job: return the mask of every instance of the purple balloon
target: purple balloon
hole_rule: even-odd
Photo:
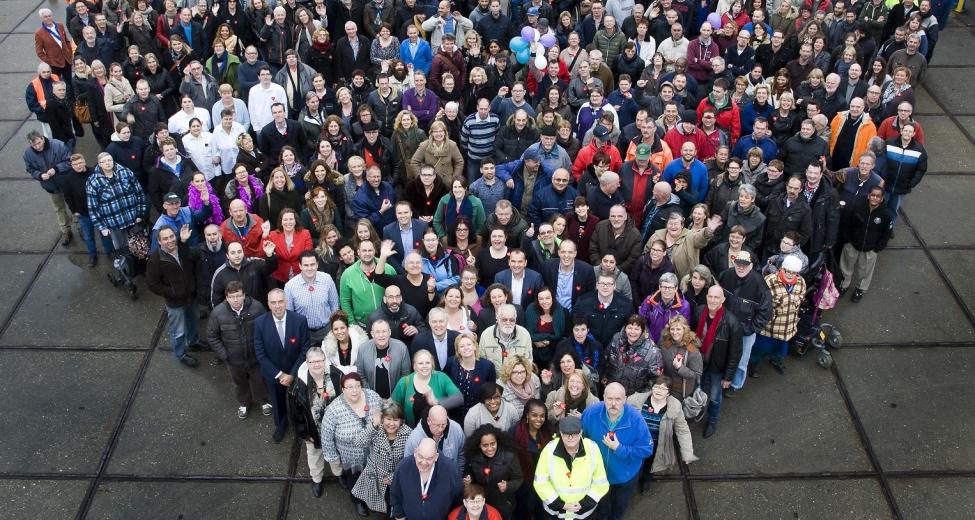
[[[721,15],[716,13],[712,13],[708,15],[707,20],[709,22],[713,29],[718,30],[721,26]]]
[[[521,31],[521,35],[523,39],[530,42],[535,40],[535,29],[529,26],[525,26]]]
[[[546,34],[540,38],[540,42],[543,47],[547,49],[555,45],[556,45],[557,41],[556,37],[550,34]]]

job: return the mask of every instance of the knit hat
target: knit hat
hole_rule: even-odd
[[[681,121],[686,123],[697,124],[697,115],[696,111],[688,109],[683,111],[681,115]]]
[[[783,259],[781,268],[788,271],[795,273],[799,273],[802,268],[802,262],[797,256],[793,255],[788,255]]]

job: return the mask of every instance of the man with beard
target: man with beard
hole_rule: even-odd
[[[533,360],[533,345],[531,337],[527,329],[517,324],[517,308],[511,304],[503,304],[498,311],[496,324],[485,328],[479,338],[478,352],[481,357],[493,363],[497,372],[501,374],[502,366],[510,356],[521,355],[530,362]],[[591,277],[591,268],[589,272]]]
[[[382,304],[368,317],[366,329],[371,330],[372,323],[381,319],[389,323],[393,339],[401,341],[409,347],[416,336],[425,330],[423,320],[416,308],[409,304],[403,302],[402,292],[397,285],[390,285],[385,288]]]

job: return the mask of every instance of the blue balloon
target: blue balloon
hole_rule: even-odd
[[[509,43],[509,48],[512,52],[517,53],[525,49],[529,49],[529,42],[519,36],[516,36],[511,39]]]
[[[516,53],[516,58],[519,63],[524,65],[528,63],[531,57],[531,53],[530,49],[526,48]]]

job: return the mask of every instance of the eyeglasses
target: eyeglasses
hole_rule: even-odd
[[[658,287],[662,290],[676,290],[676,286],[662,285],[661,285]]]
[[[662,249],[656,248],[651,248],[650,252],[651,251],[653,253],[662,253],[666,252]]]
[[[354,384],[352,385],[347,385],[342,388],[347,391],[363,389],[361,384]]]
[[[603,286],[611,286],[616,285],[612,282],[600,281],[596,283],[598,284],[596,285]]]

